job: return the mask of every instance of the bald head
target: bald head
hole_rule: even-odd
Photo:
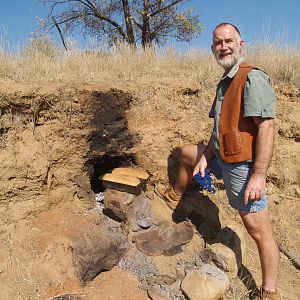
[[[216,26],[213,32],[213,35],[215,35],[215,33],[217,30],[217,29],[228,26],[232,27],[240,39],[242,39],[241,36],[240,30],[235,25],[231,23],[223,22],[225,23],[221,23]]]

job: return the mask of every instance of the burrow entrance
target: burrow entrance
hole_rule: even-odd
[[[90,182],[92,191],[96,194],[103,192],[104,192],[105,188],[103,186],[102,182],[99,178],[103,175],[110,172],[115,168],[122,167],[126,167],[133,166],[135,163],[135,158],[133,155],[129,156],[117,155],[104,155],[100,157],[91,158],[93,159],[88,160],[86,164],[89,165],[89,170],[90,168],[91,172]]]

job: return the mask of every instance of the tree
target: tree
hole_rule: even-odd
[[[60,26],[63,30],[63,34],[71,33],[74,29],[79,28],[84,35],[94,36],[99,39],[108,41],[111,45],[118,41],[123,41],[136,48],[139,43],[144,47],[156,44],[160,45],[165,44],[168,39],[174,38],[178,41],[189,41],[200,33],[202,29],[199,20],[198,15],[193,15],[192,9],[185,9],[183,5],[191,0],[39,0],[49,6],[49,13],[47,17],[43,22],[44,29],[48,30]]]

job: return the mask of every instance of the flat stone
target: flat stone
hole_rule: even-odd
[[[108,173],[106,174],[99,179],[103,181],[102,182],[104,187],[113,189],[130,193],[137,195],[141,194],[142,190],[142,186],[144,186],[145,185],[143,181],[136,177],[122,174],[116,174]]]
[[[234,278],[237,276],[238,270],[239,269],[234,251],[226,246],[220,243],[215,243],[217,244],[209,245],[208,247],[213,254],[212,260],[216,265],[218,267],[224,271],[230,278]]]
[[[150,256],[163,255],[172,255],[182,251],[181,246],[189,242],[192,238],[194,233],[192,228],[188,222],[183,222],[176,224],[166,222],[161,224],[157,229],[139,233],[134,236],[133,240],[138,250]]]
[[[194,270],[189,272],[183,280],[181,285],[181,289],[184,295],[190,300],[219,300],[226,292],[229,288],[229,279],[225,273],[215,266],[207,264],[202,264],[199,270]]]
[[[117,168],[112,171],[112,174],[119,174],[131,176],[136,177],[143,180],[147,180],[149,178],[149,174],[145,171],[139,168],[121,167]]]

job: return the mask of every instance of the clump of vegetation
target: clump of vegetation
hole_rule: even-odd
[[[59,56],[62,52],[61,50],[56,47],[55,43],[51,40],[49,36],[45,35],[41,35],[43,36],[33,36],[33,37],[29,39],[29,44],[23,48],[21,52],[21,56],[27,57],[32,59],[40,57],[55,58]]]
[[[194,50],[184,53],[171,48],[150,47],[135,49],[124,43],[118,43],[108,50],[81,50],[75,47],[68,51],[61,50],[47,37],[38,37],[30,41],[29,45],[16,54],[7,53],[4,49],[0,49],[0,60],[1,66],[0,77],[1,81],[63,81],[67,82],[74,81],[88,82],[95,81],[139,81],[144,79],[148,81],[154,80],[171,81],[205,82],[205,85],[213,86],[220,77],[222,70],[217,65],[211,53],[201,50]],[[300,87],[300,50],[296,47],[288,47],[284,48],[271,44],[251,45],[246,50],[246,57],[248,61],[267,72],[272,77],[272,82],[280,85],[285,84],[291,84],[298,88]]]

